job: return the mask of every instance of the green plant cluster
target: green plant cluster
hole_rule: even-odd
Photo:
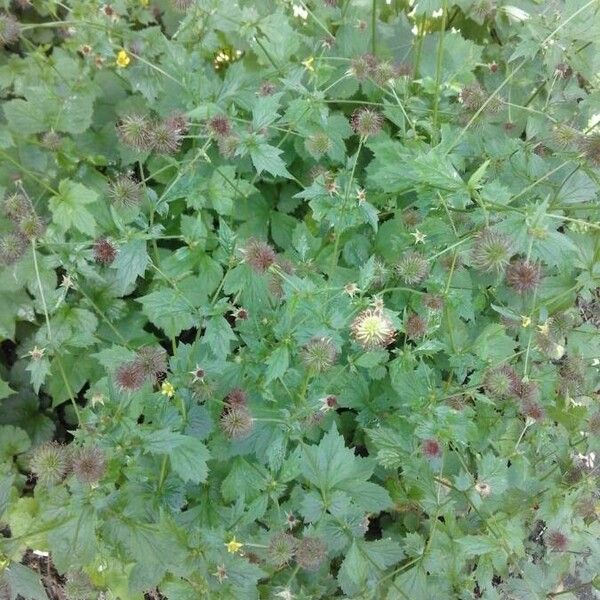
[[[196,599],[517,600],[591,598],[600,587],[600,415],[598,366],[600,359],[600,5],[597,0],[117,0],[0,0],[0,493],[0,598],[89,600]]]

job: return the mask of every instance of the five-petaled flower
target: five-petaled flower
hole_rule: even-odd
[[[229,542],[225,544],[226,548],[229,553],[235,554],[242,548],[244,544],[236,540],[235,535]]]
[[[130,64],[131,60],[131,59],[127,52],[123,49],[122,49],[118,52],[116,62],[117,66],[121,68],[125,68]]]
[[[175,393],[175,389],[173,385],[169,382],[168,381],[164,381],[161,386],[161,393],[169,398],[173,397]]]

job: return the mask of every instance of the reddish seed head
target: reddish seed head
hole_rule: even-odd
[[[119,387],[124,391],[135,391],[141,388],[145,381],[146,376],[142,367],[136,360],[133,360],[125,363],[119,367],[116,373],[116,380]]]
[[[247,403],[247,393],[243,389],[239,388],[235,388],[229,392],[227,397],[227,401],[230,406],[241,407],[245,406]]]
[[[217,115],[208,120],[207,126],[209,130],[214,136],[219,137],[223,137],[227,136],[231,134],[231,128],[229,120],[226,116],[222,115]]]
[[[422,337],[426,334],[427,330],[427,325],[425,320],[419,315],[413,312],[406,320],[405,325],[405,331],[407,338],[412,340],[416,340]]]
[[[328,395],[325,399],[325,405],[328,409],[332,410],[336,408],[338,403],[337,402],[337,397],[334,395]]]
[[[569,545],[569,540],[567,536],[563,533],[556,530],[552,530],[547,532],[544,539],[547,547],[554,552],[565,552]]]
[[[430,438],[423,440],[422,445],[422,451],[425,456],[430,459],[435,459],[440,457],[442,453],[442,449],[440,444],[437,439]]]
[[[265,97],[263,96],[268,96],[272,95],[275,91],[275,86],[272,82],[268,81],[263,81],[265,82],[262,82],[258,92],[259,95]]]
[[[106,265],[112,264],[117,254],[117,250],[110,241],[105,238],[100,238],[94,243],[93,250],[94,260],[99,263]]]
[[[263,273],[267,271],[271,265],[275,263],[277,255],[274,249],[266,243],[255,239],[249,239],[242,250],[244,257],[244,262],[250,266],[255,271],[259,273]]]
[[[175,112],[165,119],[165,123],[170,127],[177,130],[182,134],[185,134],[188,130],[188,122],[187,118],[185,114],[180,112]]]
[[[91,484],[96,483],[101,479],[104,474],[106,466],[106,460],[104,452],[99,448],[95,446],[87,446],[75,450],[72,458],[71,465],[72,470],[77,479],[83,483],[87,483]]]
[[[534,290],[539,285],[541,277],[541,271],[539,265],[526,261],[519,260],[511,263],[506,270],[506,279],[509,286],[517,292],[521,294]]]
[[[444,303],[443,299],[439,296],[435,294],[426,294],[423,298],[423,302],[424,306],[433,311],[439,312],[443,309]]]
[[[517,377],[513,382],[513,386],[512,391],[515,396],[523,402],[525,403],[529,402],[534,403],[537,401],[539,394],[539,389],[536,383],[532,381],[522,381]]]
[[[538,422],[544,420],[545,412],[543,408],[539,403],[531,401],[526,401],[522,403],[522,412],[525,416],[530,418]]]

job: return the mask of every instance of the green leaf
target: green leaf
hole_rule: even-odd
[[[39,575],[31,569],[19,563],[12,562],[6,571],[5,577],[10,589],[13,598],[21,597],[25,600],[48,600],[48,597],[42,584]]]
[[[230,353],[230,343],[236,339],[235,335],[226,319],[221,316],[217,316],[210,318],[207,322],[203,337],[203,341],[208,344],[215,356],[220,358],[224,358]]]
[[[1,519],[5,512],[7,510],[14,481],[14,475],[5,475],[0,478],[0,517]]]
[[[10,388],[10,387],[8,383],[0,379],[0,400],[6,398],[16,392]]]
[[[186,482],[200,483],[206,481],[208,470],[207,464],[210,454],[205,445],[198,439],[188,436],[182,436],[184,439],[179,442],[171,451],[169,455],[172,467],[182,480]]]
[[[265,374],[265,383],[269,383],[275,379],[283,377],[287,370],[289,365],[289,352],[286,346],[280,346],[274,350],[266,360],[267,368]]]
[[[120,248],[117,256],[112,265],[117,271],[116,277],[121,293],[126,292],[131,285],[136,281],[137,277],[143,275],[149,262],[149,257],[147,251],[145,240],[131,240]]]
[[[13,457],[25,452],[30,448],[31,442],[26,432],[21,428],[10,425],[0,426],[0,463],[7,461],[12,461]]]
[[[152,292],[136,300],[142,304],[144,313],[152,323],[164,331],[167,336],[171,338],[175,337],[184,330],[192,327],[196,323],[196,319],[188,302],[184,299],[180,293],[172,289],[161,289],[163,290]]]
[[[344,593],[350,596],[357,595],[363,590],[372,588],[381,578],[385,569],[397,563],[403,558],[404,554],[399,544],[391,539],[383,539],[369,542],[362,540],[354,540],[343,561],[338,574],[338,581]]]
[[[29,135],[43,132],[47,130],[48,126],[45,121],[45,115],[41,106],[23,99],[15,99],[7,101],[3,105],[3,110],[10,128],[14,131],[22,135]]]
[[[253,146],[250,150],[250,155],[254,166],[259,175],[264,171],[276,176],[277,175],[288,178],[292,178],[286,167],[284,161],[279,157],[283,152],[282,150],[265,143]]]
[[[95,220],[91,213],[87,210],[86,205],[93,203],[97,200],[98,194],[94,191],[79,183],[67,179],[61,181],[59,185],[59,194],[50,198],[49,203],[54,222],[62,229],[66,232],[69,228],[74,227],[83,233],[94,236],[95,232]]]

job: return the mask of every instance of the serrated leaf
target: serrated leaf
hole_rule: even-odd
[[[87,210],[86,205],[93,203],[97,200],[98,194],[94,191],[79,183],[67,179],[61,181],[58,188],[59,194],[50,198],[49,205],[54,221],[59,227],[65,231],[72,227],[74,227],[83,233],[93,236],[95,233],[95,220],[91,213]]]
[[[250,152],[251,160],[259,175],[264,171],[276,176],[281,176],[287,178],[292,178],[280,156],[284,151],[268,144],[264,143],[251,147]]]
[[[144,314],[146,314],[151,322],[158,327],[163,330],[168,337],[172,338],[176,336],[184,330],[193,327],[196,322],[195,315],[191,313],[193,309],[180,293],[172,289],[163,289],[144,296],[136,300],[142,304]]]

